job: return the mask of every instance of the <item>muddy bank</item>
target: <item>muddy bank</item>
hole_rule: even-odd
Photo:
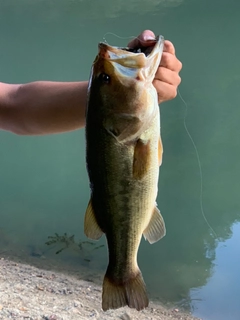
[[[101,309],[101,287],[98,283],[82,280],[75,276],[49,270],[45,270],[15,261],[10,261],[4,257],[0,257],[0,319],[16,319],[49,320],[100,319],[98,320],[117,319],[127,320],[129,319],[148,320],[152,319],[161,320],[173,319],[192,320],[197,319],[190,315],[183,313],[175,308],[168,309],[161,305],[151,302],[148,308],[140,312],[127,308],[122,308],[118,310],[110,310],[104,313]]]

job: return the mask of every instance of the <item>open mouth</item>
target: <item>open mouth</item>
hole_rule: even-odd
[[[135,48],[131,48],[125,47],[127,48],[120,48],[123,50],[134,53],[144,53],[146,57],[147,56],[152,52],[152,51],[155,46],[155,45],[159,39],[159,35],[155,40],[151,40],[151,44],[153,42],[155,43],[151,46],[140,46]]]
[[[123,50],[125,50],[129,52],[136,53],[144,53],[146,57],[147,56],[152,52],[152,51],[155,45],[147,47],[129,48],[123,48]]]

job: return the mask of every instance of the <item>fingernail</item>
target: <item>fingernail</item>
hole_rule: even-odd
[[[157,39],[155,37],[148,35],[144,35],[143,40],[146,41],[154,41]]]

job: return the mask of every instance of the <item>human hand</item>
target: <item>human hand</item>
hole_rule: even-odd
[[[170,100],[176,97],[178,85],[180,84],[181,80],[179,73],[182,68],[182,63],[178,59],[175,54],[175,49],[173,45],[170,41],[166,40],[165,39],[163,52],[160,64],[153,81],[153,84],[157,91],[158,97],[158,102],[160,103],[164,101]],[[132,48],[143,46],[145,47],[154,45],[155,41],[155,36],[153,32],[149,30],[145,30],[136,38],[127,45]]]

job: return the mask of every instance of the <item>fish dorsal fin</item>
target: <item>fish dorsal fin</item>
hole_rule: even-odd
[[[102,236],[103,232],[99,226],[97,222],[93,208],[91,198],[90,200],[85,214],[84,227],[84,232],[87,237],[94,240],[97,240]]]
[[[165,225],[163,218],[160,212],[157,207],[155,207],[150,221],[149,224],[145,230],[144,229],[143,235],[146,241],[147,240],[148,240],[150,244],[154,243],[161,239],[161,238],[165,236],[166,232]]]

